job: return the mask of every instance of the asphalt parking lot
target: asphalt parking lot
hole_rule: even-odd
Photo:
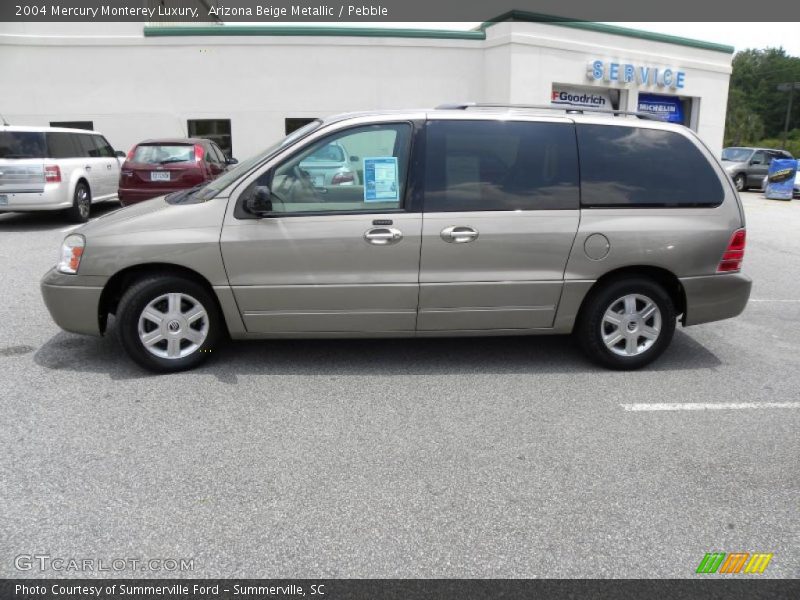
[[[124,356],[113,330],[102,340],[64,333],[51,321],[39,294],[38,279],[53,263],[69,225],[49,215],[0,215],[0,367],[2,374],[0,446],[0,577],[103,576],[107,573],[18,571],[13,558],[25,554],[110,560],[120,557],[194,559],[193,577],[691,577],[706,552],[771,552],[775,556],[762,577],[800,577],[800,408],[757,406],[800,401],[800,202],[767,201],[760,193],[744,194],[749,229],[745,269],[755,280],[750,305],[738,319],[678,330],[672,346],[655,365],[635,373],[612,373],[589,364],[566,337],[233,343],[198,371],[170,376],[149,376]],[[747,403],[753,408],[716,410],[627,410],[625,405],[662,403]],[[121,572],[126,576],[173,576],[179,573]]]

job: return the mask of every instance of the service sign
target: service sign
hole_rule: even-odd
[[[649,87],[653,86],[663,88],[684,89],[686,81],[686,73],[676,68],[670,67],[660,67],[636,64],[622,61],[616,62],[597,59],[589,62],[587,66],[587,78],[596,82],[602,82]]]

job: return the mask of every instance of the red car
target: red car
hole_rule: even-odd
[[[190,138],[147,140],[139,143],[129,152],[121,170],[118,193],[121,204],[125,206],[155,197],[194,187],[214,179],[238,161],[225,155],[215,143],[206,139]]]

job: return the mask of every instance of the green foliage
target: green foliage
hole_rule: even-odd
[[[726,120],[725,141],[726,145],[767,145],[762,142],[756,144],[756,140],[764,138],[773,139],[781,137],[784,127],[789,93],[777,89],[778,83],[791,82],[800,82],[800,58],[787,55],[783,48],[768,48],[766,49],[750,49],[736,53],[733,62],[733,70],[731,76]],[[800,124],[800,91],[795,90],[789,128],[797,128]],[[776,147],[781,147],[779,141]]]
[[[780,149],[782,141],[780,138],[764,138],[752,144],[748,144],[756,147],[773,148]],[[796,158],[800,158],[800,140],[787,140],[785,149],[791,153]]]

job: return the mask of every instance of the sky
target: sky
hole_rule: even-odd
[[[791,55],[800,57],[800,23],[734,23],[724,22],[720,23],[674,22],[615,22],[609,24],[723,44],[735,47],[737,51],[749,48],[783,47]],[[421,28],[430,29],[471,29],[481,23],[449,22],[402,23],[371,23],[340,23],[344,26]],[[319,25],[330,25],[321,22]]]

